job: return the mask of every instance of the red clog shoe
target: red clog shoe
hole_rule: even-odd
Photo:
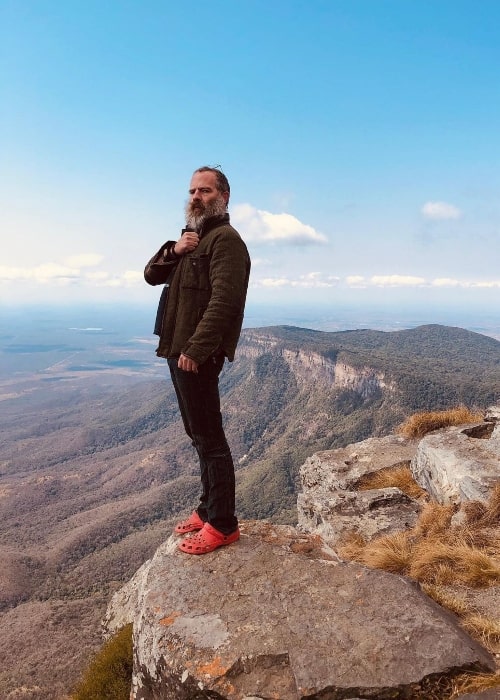
[[[205,524],[196,511],[194,511],[189,518],[185,520],[178,523],[175,527],[174,532],[178,534],[184,534],[202,529]]]
[[[236,542],[240,536],[239,528],[228,535],[223,534],[208,523],[205,523],[202,529],[194,535],[186,538],[177,547],[186,554],[203,554],[214,551],[216,548]]]

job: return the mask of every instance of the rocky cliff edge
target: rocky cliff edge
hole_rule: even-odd
[[[493,657],[461,629],[456,618],[427,597],[416,584],[403,577],[341,561],[331,547],[337,536],[333,523],[340,520],[342,532],[351,516],[359,529],[378,513],[379,532],[390,531],[391,507],[403,525],[412,521],[413,504],[398,494],[363,496],[361,511],[350,495],[362,474],[394,464],[411,463],[418,478],[423,448],[399,438],[392,436],[313,456],[302,469],[304,489],[298,503],[302,529],[256,521],[243,523],[241,541],[201,557],[188,556],[176,550],[177,538],[173,535],[112,599],[104,624],[107,635],[129,622],[134,622],[134,669],[131,700],[222,698],[230,700],[378,698],[434,697],[431,690],[434,680],[467,671],[491,672],[496,668]],[[487,481],[490,486],[499,463],[498,426],[484,431],[467,426],[456,431],[460,455],[467,440],[494,438],[485,450],[473,443],[471,451],[485,453],[488,461]],[[454,431],[446,431],[443,440],[448,446]],[[425,455],[437,453],[434,439]],[[481,696],[486,699],[499,696],[493,690]]]

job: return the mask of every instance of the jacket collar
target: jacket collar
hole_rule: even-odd
[[[199,232],[199,236],[201,237],[205,235],[210,231],[215,228],[224,224],[228,224],[230,220],[229,214],[225,212],[225,214],[217,216],[212,217],[206,220],[203,224]]]

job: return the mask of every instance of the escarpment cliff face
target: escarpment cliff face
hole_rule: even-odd
[[[432,399],[434,408],[439,408],[452,401],[485,406],[496,403],[500,389],[500,371],[498,365],[500,343],[496,340],[458,328],[430,325],[402,331],[384,332],[367,330],[349,331],[331,333],[291,327],[280,327],[244,330],[238,351],[240,356],[256,359],[260,357],[281,355],[291,368],[296,380],[316,378],[339,389],[352,388],[366,394],[373,393],[373,387],[393,391],[397,399],[414,408],[428,408]]]
[[[382,389],[393,391],[395,387],[395,382],[387,381],[384,373],[368,366],[355,367],[344,361],[335,357],[328,357],[314,350],[292,349],[277,338],[269,334],[262,337],[262,332],[256,333],[248,330],[245,335],[245,341],[240,348],[240,354],[248,358],[256,358],[263,355],[270,354],[278,355],[284,359],[290,369],[294,379],[299,387],[306,385],[310,387],[311,383],[318,383],[324,388],[328,387],[332,391],[340,391],[347,390],[355,392],[364,398],[377,394]]]

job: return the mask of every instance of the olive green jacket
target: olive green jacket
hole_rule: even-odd
[[[250,270],[250,258],[245,244],[237,232],[229,223],[229,214],[206,221],[199,234],[201,239],[195,250],[174,260],[165,259],[164,253],[175,241],[167,241],[147,264],[144,273],[146,281],[151,285],[168,284],[168,294],[160,312],[160,340],[156,352],[159,357],[177,357],[182,353],[202,365],[210,356],[222,351],[232,362],[241,330]]]

